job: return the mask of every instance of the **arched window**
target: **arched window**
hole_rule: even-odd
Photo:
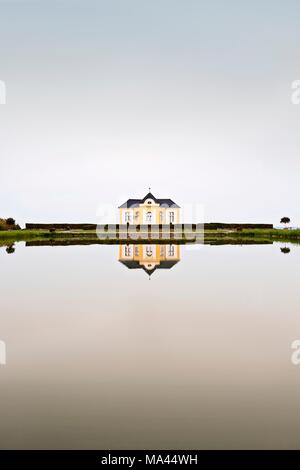
[[[146,249],[146,254],[149,258],[150,257],[153,255],[153,248],[151,246],[147,246]]]
[[[169,212],[169,219],[170,223],[174,223],[175,216],[174,212]]]
[[[152,213],[153,212],[149,211],[146,213],[146,221],[149,223],[151,223],[152,219]]]

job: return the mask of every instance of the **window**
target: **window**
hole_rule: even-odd
[[[135,246],[135,256],[137,256],[138,258],[139,254],[139,246]]]
[[[152,219],[152,212],[148,211],[150,212],[147,212],[146,217],[146,222],[151,223]]]
[[[163,223],[163,213],[161,210],[160,213],[159,217],[160,223]]]
[[[129,211],[127,212],[125,212],[125,222],[130,222],[131,220],[131,215]]]
[[[125,256],[127,257],[131,256],[131,246],[126,245],[124,248]]]
[[[147,246],[146,249],[146,254],[149,258],[150,257],[153,255],[153,248],[151,246]]]
[[[138,211],[136,212],[135,213],[135,217],[134,215],[136,221],[137,220],[139,219],[139,211]]]
[[[174,245],[170,245],[168,249],[168,255],[170,256],[174,256],[175,254],[175,247]]]
[[[174,223],[174,218],[175,220],[174,213],[175,212],[170,212],[169,215],[170,223]]]

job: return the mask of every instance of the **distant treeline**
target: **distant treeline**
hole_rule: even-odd
[[[273,229],[273,224],[264,224],[244,223],[239,224],[237,223],[204,223],[204,228],[208,230],[227,229],[227,230],[234,229],[232,230],[241,229]]]

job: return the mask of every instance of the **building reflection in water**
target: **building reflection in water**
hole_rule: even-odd
[[[180,245],[176,244],[121,244],[119,248],[119,261],[130,269],[143,269],[149,276],[157,269],[170,269],[180,261]]]

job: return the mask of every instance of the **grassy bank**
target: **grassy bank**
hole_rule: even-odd
[[[18,231],[0,231],[0,246],[6,246],[11,245],[17,242],[36,242],[36,244],[53,244],[53,245],[61,243],[66,245],[71,244],[90,244],[94,243],[103,244],[118,244],[121,242],[126,242],[127,238],[119,240],[119,239],[115,237],[99,239],[95,230],[90,231],[86,230],[82,231],[81,230],[71,231],[60,231],[58,230],[54,232],[39,230],[20,230]],[[143,239],[135,240],[127,239],[133,243],[149,243],[148,233],[139,233],[143,235]],[[160,239],[158,233],[156,238],[156,236],[151,239],[151,243],[170,243],[170,238]],[[181,238],[179,239],[173,239],[171,243],[186,243],[185,239]]]
[[[205,231],[205,237],[222,238],[222,237],[239,238],[254,238],[270,240],[277,241],[284,241],[291,242],[296,241],[300,242],[300,229],[291,230],[287,229],[244,229],[241,231],[233,231],[219,230]]]
[[[259,229],[227,230],[205,230],[204,235],[205,240],[210,241],[219,240],[224,242],[225,240],[238,242],[240,240],[242,242],[247,240],[270,241],[276,241],[300,243],[300,229],[295,230],[281,229]],[[95,230],[89,231],[88,230],[60,231],[51,232],[48,230],[12,230],[10,231],[0,231],[0,245],[8,245],[19,241],[50,240],[64,240],[75,239],[88,241],[88,239],[98,239]],[[138,241],[142,243],[153,242],[162,242],[158,236],[150,240],[146,238],[148,234],[144,234],[145,239]],[[162,241],[167,242],[168,238]],[[104,239],[102,243],[106,243]]]

